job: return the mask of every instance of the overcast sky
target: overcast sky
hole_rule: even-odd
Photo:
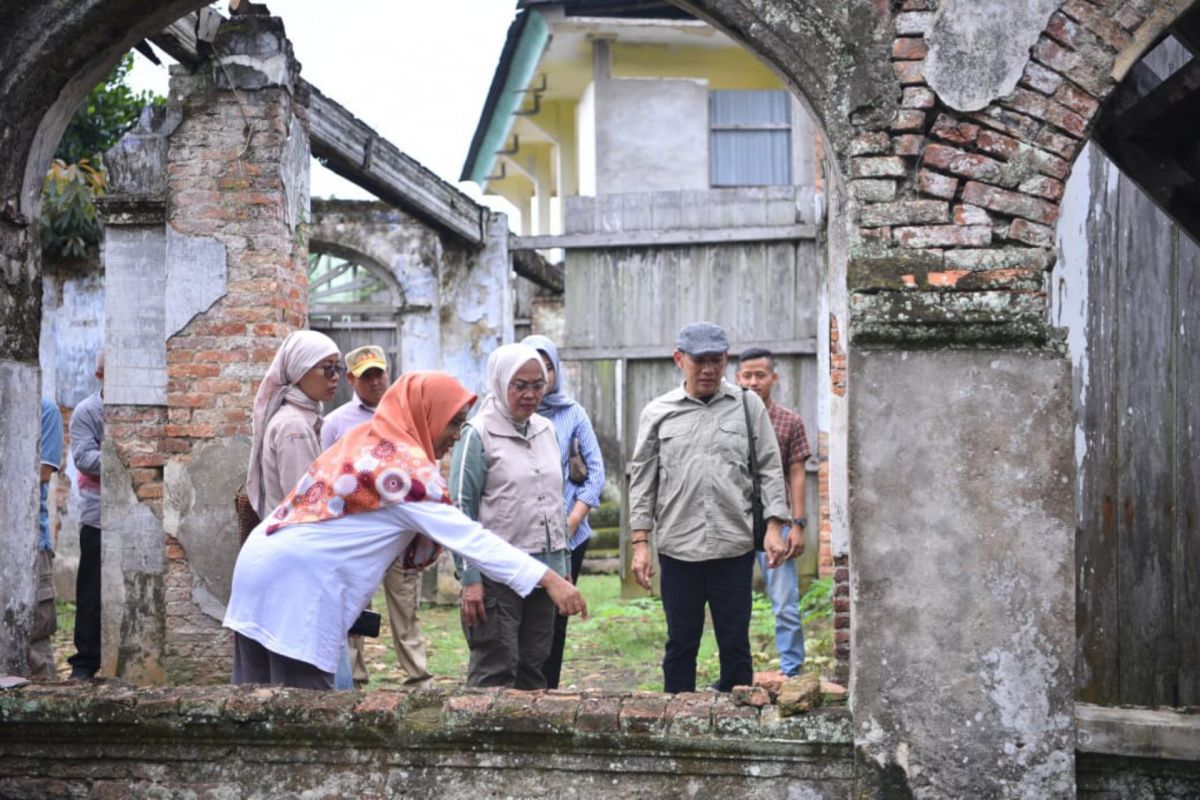
[[[447,180],[456,184],[509,26],[516,12],[516,0],[300,0],[267,0],[271,12],[282,18],[302,68],[301,75],[401,149]],[[364,191],[313,163],[312,196],[369,197]],[[167,92],[166,67],[156,67],[139,55],[130,81],[136,89],[149,88],[163,95]],[[473,183],[459,186],[474,197],[480,196]],[[215,6],[227,15],[227,2]]]

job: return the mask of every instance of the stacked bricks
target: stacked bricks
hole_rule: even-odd
[[[833,584],[835,666],[835,681],[844,685],[848,683],[851,638],[850,634],[851,619],[849,572],[849,559],[847,555],[839,555],[834,558]]]
[[[834,565],[832,550],[832,522],[829,498],[829,433],[819,431],[817,452],[818,462],[818,575],[823,578],[833,575]]]
[[[1055,226],[1070,164],[1086,139],[1090,121],[1114,84],[1110,72],[1115,55],[1134,41],[1131,32],[1144,21],[1137,1],[1121,4],[1068,0],[1050,19],[1015,90],[977,112],[959,112],[945,107],[925,82],[926,36],[935,18],[934,4],[926,0],[904,0],[896,16],[891,54],[893,70],[900,87],[900,101],[887,130],[861,130],[850,144],[850,193],[856,212],[858,242],[849,267],[855,341],[870,344],[878,337],[896,339],[896,327],[885,333],[878,323],[943,325],[929,335],[947,336],[947,323],[989,322],[1011,325],[1010,336],[1044,335],[1044,274],[1054,264]]]
[[[214,238],[226,247],[228,276],[228,293],[167,341],[167,416],[156,444],[164,458],[187,462],[194,446],[209,440],[252,436],[251,411],[256,390],[284,336],[307,323],[307,242],[302,230],[292,230],[286,219],[282,166],[287,136],[295,116],[306,124],[305,110],[284,87],[229,90],[214,87],[212,65],[191,76],[178,69],[172,79],[172,95],[183,99],[183,121],[169,139],[167,223],[184,235]],[[192,601],[193,577],[180,541],[166,537],[167,568],[165,581],[167,608],[165,665],[169,682],[202,684],[228,681],[232,648],[230,634]]]

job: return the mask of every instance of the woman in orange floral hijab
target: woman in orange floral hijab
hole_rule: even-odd
[[[455,442],[475,397],[447,373],[411,372],[398,379],[382,399],[372,420],[356,427],[320,456],[290,495],[251,533],[238,557],[224,625],[235,631],[234,683],[263,683],[309,688],[333,688],[333,675],[347,631],[365,606],[389,565],[399,556],[414,566],[426,566],[437,557],[438,545],[445,546],[523,596],[542,585],[563,614],[586,613],[586,605],[576,589],[546,566],[504,542],[450,505],[437,462]]]

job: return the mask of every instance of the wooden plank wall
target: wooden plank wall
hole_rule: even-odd
[[[1077,394],[1079,419],[1086,448],[1081,461],[1077,540],[1077,671],[1080,699],[1100,704],[1189,705],[1200,704],[1200,467],[1200,324],[1200,247],[1169,221],[1137,187],[1097,153],[1090,176],[1093,200],[1086,227],[1090,247],[1086,376]]]
[[[567,251],[566,348],[608,355],[570,363],[577,397],[587,408],[605,450],[607,470],[625,486],[625,468],[634,446],[640,412],[648,401],[678,385],[682,378],[670,358],[678,330],[689,322],[707,320],[719,323],[729,332],[734,354],[753,342],[774,341],[807,342],[804,348],[811,351],[816,334],[820,265],[815,241],[804,241],[627,249]],[[817,443],[817,365],[815,351],[779,356],[780,383],[776,390],[776,400],[798,411],[803,416],[814,451]],[[810,541],[799,565],[803,585],[818,572],[817,524],[809,526]],[[817,517],[817,481],[814,458],[808,479],[806,504],[812,518]],[[727,377],[733,382],[735,366],[731,363]]]

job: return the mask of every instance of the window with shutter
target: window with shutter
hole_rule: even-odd
[[[791,185],[791,120],[790,97],[785,90],[715,90],[710,93],[710,163],[711,185],[715,187],[782,185]]]

